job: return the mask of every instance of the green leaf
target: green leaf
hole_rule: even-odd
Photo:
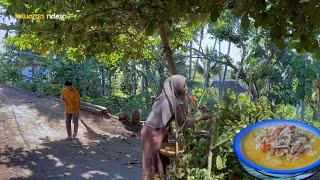
[[[146,28],[145,31],[147,36],[149,36],[153,35],[155,28],[155,24],[152,22],[150,22]]]
[[[284,40],[282,39],[276,39],[278,40],[274,40],[274,43],[282,50],[284,50],[285,46]]]
[[[318,48],[315,52],[315,57],[316,59],[320,59],[320,49]]]
[[[39,12],[40,8],[36,8],[34,12],[37,13]]]
[[[248,15],[246,14],[244,14],[241,19],[241,27],[245,30],[243,31],[247,31],[249,27],[250,23],[249,18],[248,20]]]
[[[219,16],[221,14],[216,10],[215,10],[211,12],[210,15],[210,20],[213,22],[215,22]]]
[[[216,166],[218,170],[220,170],[224,168],[223,163],[223,161],[220,155],[219,154],[216,158]]]
[[[32,8],[30,7],[32,6],[27,3],[25,3],[25,7],[29,9]]]
[[[185,176],[185,172],[184,169],[180,168],[179,167],[176,175],[178,178],[183,178]]]

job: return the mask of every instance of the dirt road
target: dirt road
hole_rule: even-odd
[[[122,123],[117,120],[82,112],[80,116],[84,123],[79,122],[79,128],[78,139],[71,141],[66,139],[65,122],[63,112],[63,104],[47,98],[39,98],[27,92],[9,87],[0,84],[0,179],[128,179],[130,180],[141,179],[141,151],[139,135],[128,130]]]

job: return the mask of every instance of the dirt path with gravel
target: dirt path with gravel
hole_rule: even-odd
[[[54,100],[47,98],[39,98],[25,91],[13,88],[0,84],[0,179],[128,179],[130,180],[141,179],[141,147],[139,138],[139,134],[133,132],[123,124],[117,120],[84,112],[80,115],[82,122],[79,121],[79,128],[78,139],[71,141],[65,139],[66,135],[65,122],[63,112],[63,104]]]

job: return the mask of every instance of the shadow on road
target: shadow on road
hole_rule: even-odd
[[[121,139],[117,138],[108,139],[99,137],[100,136],[91,129],[87,134],[95,133],[95,138],[99,140],[88,144],[83,144],[78,140],[64,140],[50,141],[48,137],[42,139],[43,143],[41,144],[42,148],[33,149],[29,151],[19,148],[15,149],[7,146],[1,149],[0,156],[0,165],[9,168],[15,168],[27,170],[31,173],[27,174],[22,174],[18,172],[15,174],[11,174],[11,179],[75,179],[128,179],[132,180],[137,179],[141,179],[140,174],[141,163],[139,157],[134,157],[127,152],[128,148],[120,147]]]

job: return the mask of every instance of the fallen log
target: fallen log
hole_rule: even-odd
[[[89,103],[85,102],[82,102],[79,104],[83,105],[88,106],[93,108],[102,110],[103,113],[107,113],[107,108],[102,106]]]
[[[80,105],[80,109],[95,113],[100,114],[107,114],[107,108],[106,108],[102,106],[99,107],[101,108],[96,108],[100,106],[96,105],[95,105],[88,103],[81,102]],[[53,97],[49,97],[52,99],[59,102],[64,102],[61,99]]]
[[[106,114],[106,115],[115,119],[119,120],[119,116],[116,116],[109,113]]]
[[[103,111],[102,110],[87,106],[81,105],[80,104],[80,109],[81,109],[91,112],[98,114],[103,114]]]

